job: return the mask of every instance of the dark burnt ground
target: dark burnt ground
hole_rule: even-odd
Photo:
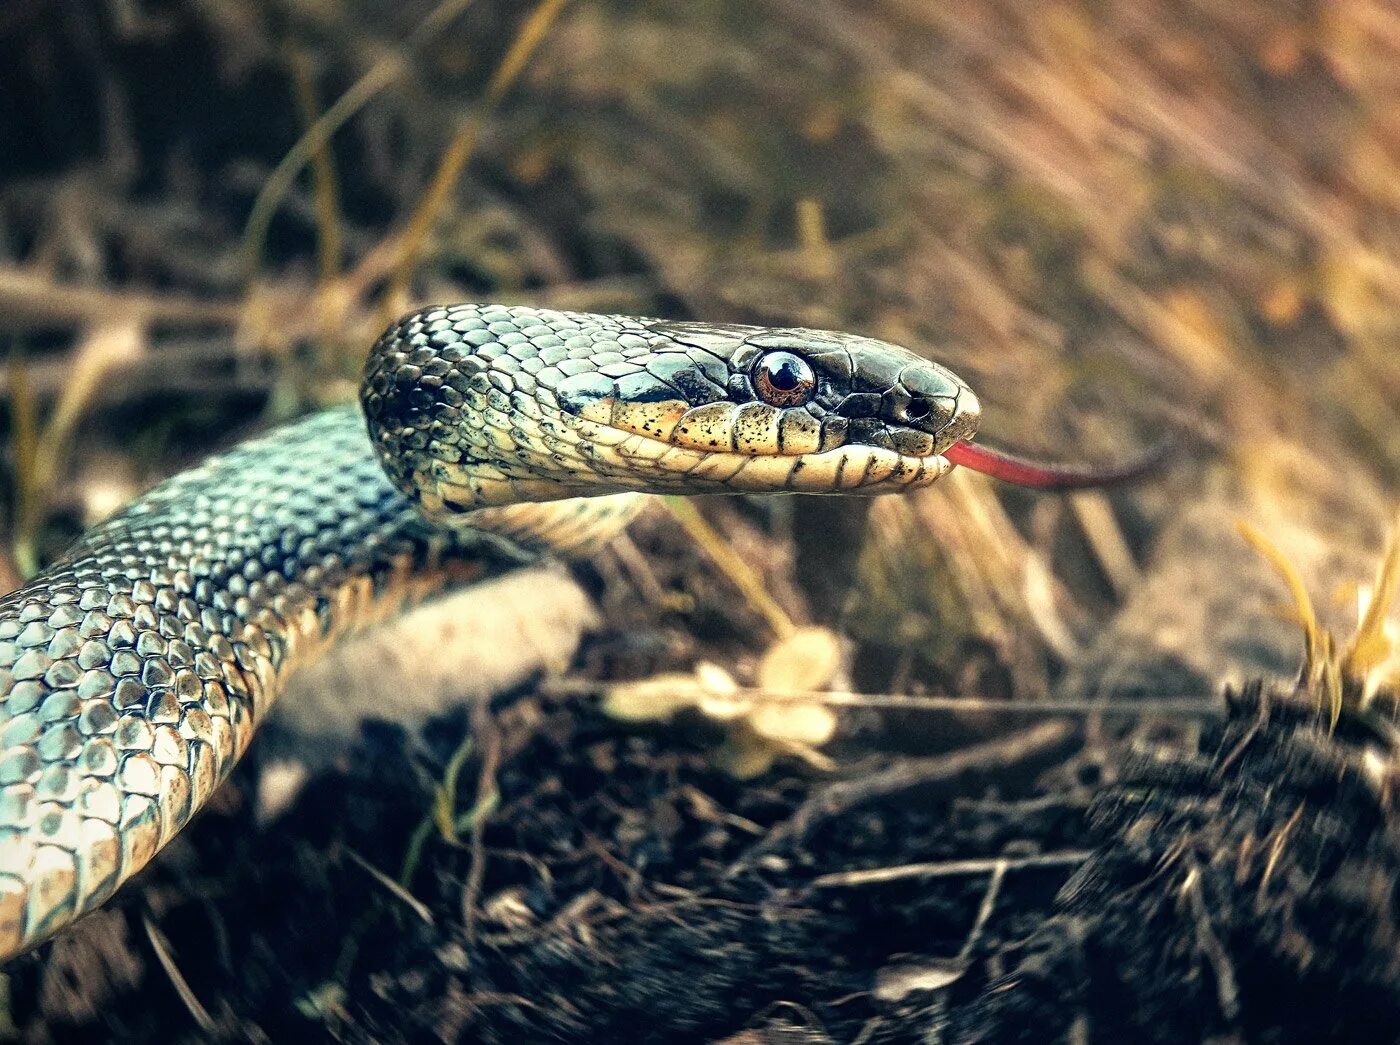
[[[250,432],[347,395],[383,315],[406,307],[385,265],[458,126],[480,103],[531,13],[559,15],[489,119],[412,268],[407,299],[529,302],[561,308],[847,329],[889,338],[952,365],[982,396],[988,440],[1050,457],[1113,462],[1178,429],[1188,448],[1163,476],[1103,498],[1034,497],[957,475],[909,500],[706,501],[700,511],[788,617],[842,633],[855,691],[990,699],[1006,714],[844,707],[825,773],[790,759],[744,783],[716,769],[716,722],[626,728],[588,699],[532,684],[418,730],[373,720],[272,819],[257,814],[284,779],[260,744],[200,819],[106,910],[1,973],[0,1036],[29,1041],[719,1040],[733,1042],[1394,1040],[1399,989],[1392,740],[1348,711],[1334,733],[1309,695],[1219,697],[1226,679],[1287,678],[1300,656],[1296,629],[1273,611],[1282,585],[1234,530],[1241,517],[1264,528],[1306,578],[1330,627],[1345,636],[1400,491],[1400,270],[1394,14],[1385,0],[1339,4],[1150,0],[928,4],[911,0],[576,0],[561,7],[480,0],[405,50],[422,19],[451,4],[8,0],[0,6],[0,290],[6,588],[141,488]],[[712,661],[751,683],[772,621],[673,519],[657,518],[579,573],[604,622],[567,670],[601,686]],[[252,276],[239,242],[255,200],[304,127],[394,53],[403,61],[276,206]],[[1059,718],[1026,710],[1048,699],[1104,701],[1111,714]]]
[[[427,779],[439,776],[468,725],[445,721],[419,743],[385,726],[367,731],[345,770],[318,775],[286,814],[262,827],[251,816],[257,764],[241,769],[221,800],[123,900],[11,972],[13,1018],[27,1037],[56,1040],[307,1040],[986,1041],[1113,1040],[1391,1040],[1400,1005],[1395,893],[1400,853],[1386,786],[1362,771],[1354,738],[1327,739],[1310,708],[1251,690],[1191,748],[1135,757],[1113,746],[1122,776],[1091,798],[1081,730],[1067,721],[1048,721],[951,751],[873,765],[841,782],[772,776],[744,785],[714,771],[694,740],[671,734],[628,735],[587,707],[544,702],[526,694],[499,703],[483,740],[501,794],[477,845],[429,841],[412,884],[418,912],[364,869],[401,867]],[[202,1029],[147,944],[145,920],[157,925],[186,984],[208,1013]],[[479,757],[465,763],[462,809],[474,804]],[[905,867],[904,876],[875,881],[857,871]]]

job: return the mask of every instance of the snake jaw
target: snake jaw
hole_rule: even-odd
[[[880,447],[858,444],[804,454],[747,454],[734,451],[700,450],[642,435],[576,416],[569,427],[590,447],[590,477],[571,486],[556,480],[503,480],[484,477],[473,469],[448,466],[435,469],[435,477],[418,492],[420,509],[439,526],[481,528],[484,513],[496,512],[499,505],[631,493],[788,493],[877,495],[909,491],[930,485],[949,473],[953,464],[940,454],[911,455]]]
[[[943,447],[976,427],[976,400],[970,395],[951,411],[950,435],[935,436],[915,429],[878,424],[879,443],[853,440],[860,423],[834,416],[827,425],[819,425],[806,410],[781,408],[761,403],[714,402],[695,407],[678,400],[633,404],[610,397],[593,400],[578,408],[571,421],[586,444],[611,448],[605,453],[595,453],[590,464],[599,471],[633,476],[631,481],[664,490],[711,489],[715,492],[891,493],[926,486],[946,474],[952,465],[939,453]]]
[[[880,494],[904,491],[930,485],[951,471],[952,464],[940,454],[910,455],[882,447],[856,444],[802,454],[752,454],[729,450],[695,449],[578,417],[577,430],[596,447],[592,461],[602,475],[617,474],[617,480],[599,485],[598,492],[641,487],[660,493],[835,493]]]
[[[624,433],[619,453],[677,469],[688,476],[706,479],[749,471],[751,477],[770,474],[768,469],[753,466],[753,458],[778,458],[777,469],[810,470],[801,487],[810,491],[820,484],[819,476],[828,476],[830,491],[872,487],[874,492],[908,488],[914,475],[922,486],[948,470],[940,455],[950,447],[974,435],[981,411],[976,396],[964,386],[950,396],[938,419],[921,418],[932,431],[874,418],[851,419],[831,414],[822,424],[803,408],[781,408],[766,403],[717,401],[695,406],[677,398],[652,402],[629,402],[613,396],[596,398],[578,407],[575,417],[599,427],[590,429],[589,439],[599,439],[604,429]],[[905,392],[895,410],[901,416],[913,398]],[[714,458],[714,464],[703,464],[699,457]],[[764,489],[761,482],[750,489]]]

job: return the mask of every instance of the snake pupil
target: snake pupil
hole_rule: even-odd
[[[769,381],[775,387],[784,391],[790,391],[796,388],[802,381],[795,367],[785,363],[773,369],[770,374]]]
[[[810,366],[804,359],[790,352],[778,351],[768,353],[760,358],[754,372],[754,382],[760,397],[772,405],[796,405],[806,401],[815,387],[815,377]]]
[[[906,417],[915,420],[921,420],[929,416],[931,410],[930,406],[926,400],[916,399],[909,403],[905,410]]]

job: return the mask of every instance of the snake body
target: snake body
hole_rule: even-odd
[[[338,638],[450,585],[464,583],[524,557],[585,551],[623,527],[654,494],[724,492],[884,493],[927,486],[951,467],[940,452],[976,430],[977,400],[956,375],[884,341],[830,332],[661,321],[487,305],[461,305],[416,311],[386,330],[370,353],[359,406],[329,410],[272,432],[162,484],[92,531],[30,583],[0,601],[0,959],[24,951],[104,902],[191,819],[235,764],[291,674]]]

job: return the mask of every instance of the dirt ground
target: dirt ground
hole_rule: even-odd
[[[46,1041],[639,1041],[826,1042],[1394,1040],[1400,1017],[1400,841],[1394,795],[1400,628],[1383,610],[1397,573],[1392,535],[1400,471],[1400,15],[1382,0],[1298,2],[687,0],[230,2],[11,0],[0,9],[0,344],[4,357],[4,583],[8,589],[145,486],[253,432],[351,394],[365,347],[386,318],[416,302],[466,300],[857,330],[945,361],[979,392],[987,441],[1052,458],[1111,463],[1171,435],[1182,447],[1167,469],[1132,488],[1036,497],[959,473],[910,499],[709,499],[644,516],[621,544],[570,571],[589,616],[578,647],[479,698],[387,718],[370,706],[333,740],[277,716],[204,814],[105,910],[0,972],[0,1038]],[[704,663],[746,688],[740,704],[702,699],[673,715],[620,714],[620,702],[674,692]],[[775,679],[864,696],[812,704],[777,730],[758,711]],[[805,635],[833,662],[816,678],[811,655],[782,658]],[[1306,643],[1290,570],[1318,618]],[[1266,537],[1275,561],[1239,533],[1240,521]]]

